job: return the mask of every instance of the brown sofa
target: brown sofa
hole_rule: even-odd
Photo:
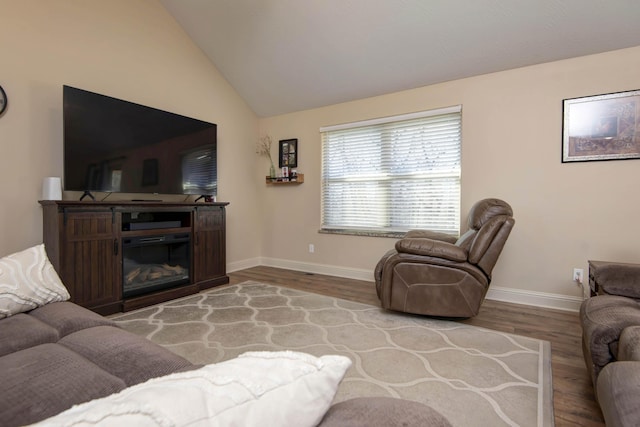
[[[601,287],[601,294],[585,300],[581,305],[580,318],[583,331],[582,340],[584,358],[593,383],[595,393],[607,426],[640,426],[640,360],[640,267],[617,269],[599,269],[597,280]]]
[[[191,370],[200,367],[146,339],[123,330],[110,320],[70,302],[54,302],[24,313],[16,314],[0,320],[0,383],[3,388],[0,398],[0,425],[8,427],[34,423],[55,415],[77,404],[107,396],[150,379],[175,372]],[[428,406],[411,401],[381,397],[349,400],[333,405],[321,426],[347,425],[391,426],[400,425],[451,426],[444,417]]]

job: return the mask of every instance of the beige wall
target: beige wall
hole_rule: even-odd
[[[0,119],[0,193],[3,199],[0,214],[0,256],[42,242],[41,208],[37,201],[41,196],[42,177],[63,175],[62,88],[65,84],[166,110],[218,124],[220,201],[229,201],[227,259],[231,263],[259,257],[261,249],[255,237],[261,228],[259,213],[255,210],[258,187],[246,169],[256,163],[255,149],[258,121],[255,115],[156,0],[0,0],[2,23],[0,27],[0,83],[9,96],[9,108]],[[77,197],[66,193],[65,197]]]
[[[369,275],[382,254],[394,244],[394,239],[319,234],[320,218],[320,137],[318,129],[322,126],[462,104],[463,111],[462,221],[474,201],[487,197],[502,198],[512,204],[515,213],[516,225],[495,270],[492,288],[531,302],[562,307],[568,300],[575,307],[583,291],[571,281],[573,267],[587,269],[587,259],[640,262],[638,219],[640,215],[640,203],[635,186],[640,176],[640,160],[561,164],[562,99],[640,88],[640,47],[496,73],[353,102],[260,120],[260,132],[272,135],[274,139],[299,138],[299,171],[305,173],[305,183],[296,187],[263,187],[266,221],[262,251],[266,263],[311,269],[317,265],[330,266],[348,273]],[[315,243],[315,254],[308,253],[308,243]],[[266,173],[268,164],[264,162],[258,178]],[[541,292],[544,301],[535,301]]]
[[[636,218],[640,217],[640,203],[634,189],[640,170],[639,160],[561,164],[562,99],[640,88],[640,47],[471,78],[313,110],[259,120],[156,0],[1,0],[0,51],[2,55],[0,83],[9,95],[9,108],[0,119],[0,193],[3,199],[0,215],[0,256],[42,241],[40,198],[42,177],[62,175],[62,84],[70,85],[213,122],[218,123],[220,200],[229,201],[227,257],[230,270],[261,263],[368,279],[378,259],[395,241],[390,239],[319,234],[320,218],[320,126],[328,125],[461,104],[463,108],[463,167],[462,208],[465,213],[476,199],[497,196],[511,202],[518,222],[494,273],[493,290],[505,290],[528,301],[540,294],[543,305],[557,300],[577,301],[582,292],[569,281],[573,267],[587,268],[588,258],[638,262],[638,230]],[[254,154],[258,132],[280,139],[299,138],[299,170],[306,175],[304,185],[271,187],[264,184],[269,161]],[[315,254],[308,253],[308,243],[315,244]]]

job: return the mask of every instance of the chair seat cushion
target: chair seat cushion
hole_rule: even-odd
[[[0,381],[3,397],[0,401],[0,412],[3,416],[1,424],[13,426],[29,424],[34,421],[52,416],[75,404],[104,396],[124,389],[126,385],[122,380],[101,369],[85,358],[58,344],[47,343],[9,354],[0,358]]]
[[[56,329],[61,337],[63,337],[77,331],[97,326],[115,326],[116,324],[113,320],[103,317],[85,308],[70,302],[56,302],[40,307],[29,312],[29,315],[38,319]]]
[[[97,327],[80,330],[61,339],[59,343],[91,361],[102,369],[123,380],[129,386],[143,382],[151,378],[166,375],[176,371],[185,369],[194,366],[183,358],[150,341],[142,339],[136,335],[113,326],[99,326]]]
[[[58,341],[59,337],[58,331],[54,328],[29,315],[20,313],[3,319],[0,328],[0,357],[15,352],[46,343],[54,343]]]
[[[598,401],[604,417],[607,426],[637,426],[640,419],[640,405],[637,404],[640,399],[640,362],[632,361],[622,361],[608,364],[601,372],[597,381],[597,393]]]

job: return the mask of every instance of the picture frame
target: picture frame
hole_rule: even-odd
[[[563,127],[562,150],[562,163],[592,161],[634,159],[640,159],[640,90],[630,91],[568,99],[563,99]]]
[[[293,168],[297,167],[298,159],[298,139],[288,139],[286,140],[279,140],[279,168],[287,167],[289,168]]]

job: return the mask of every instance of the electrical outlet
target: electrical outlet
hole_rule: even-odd
[[[583,282],[583,276],[584,272],[583,269],[575,268],[573,270],[573,276],[572,280],[577,283],[580,284],[584,283]]]
[[[309,253],[314,253],[315,249],[314,244],[310,243],[308,246],[308,249]]]

